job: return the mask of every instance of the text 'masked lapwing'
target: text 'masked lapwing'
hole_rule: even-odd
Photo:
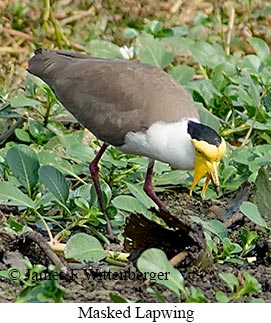
[[[155,159],[164,162],[176,168],[186,170],[194,169],[194,180],[191,186],[190,194],[201,178],[206,175],[206,179],[202,192],[203,196],[211,180],[219,193],[218,165],[226,150],[225,140],[213,129],[200,123],[198,114],[193,101],[189,93],[165,72],[151,65],[135,62],[94,58],[86,55],[67,51],[38,49],[30,60],[28,70],[32,74],[39,77],[51,87],[59,100],[77,119],[80,123],[91,131],[96,137],[104,142],[101,148],[89,167],[96,190],[99,202],[107,222],[108,233],[112,236],[112,229],[106,212],[98,177],[98,162],[110,143],[124,153],[136,154],[149,157],[149,162],[144,185],[144,189],[148,196],[161,208],[165,209],[163,204],[156,195],[152,186],[152,175]]]

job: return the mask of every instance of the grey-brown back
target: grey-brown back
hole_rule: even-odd
[[[110,60],[95,58],[77,53],[65,51],[53,51],[39,48],[29,62],[28,71],[42,79],[51,87],[62,104],[76,117],[78,121],[92,132],[98,138],[112,145],[121,146],[124,142],[124,138],[127,132],[131,131],[135,132],[144,131],[152,124],[157,121],[168,122],[173,122],[188,118],[198,117],[192,98],[178,83],[162,70],[147,64],[122,60]]]

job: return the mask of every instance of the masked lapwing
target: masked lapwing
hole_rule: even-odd
[[[137,62],[94,58],[86,55],[68,51],[38,49],[30,60],[28,70],[32,74],[40,78],[50,86],[59,100],[76,118],[82,125],[88,129],[99,139],[103,141],[101,148],[89,167],[100,205],[106,219],[108,232],[112,234],[111,226],[106,212],[98,177],[98,163],[108,145],[113,145],[122,152],[132,154],[147,156],[149,160],[144,185],[144,189],[148,196],[161,208],[166,208],[156,195],[152,186],[152,174],[155,160],[167,163],[178,169],[189,170],[194,169],[194,179],[190,191],[190,195],[202,177],[207,176],[202,191],[203,196],[211,180],[219,193],[218,165],[225,152],[226,146],[224,139],[213,129],[200,123],[197,109],[189,93],[179,84],[165,72],[154,66]]]

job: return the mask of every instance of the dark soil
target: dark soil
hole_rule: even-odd
[[[133,279],[136,272],[135,267],[131,261],[125,268],[110,267],[110,271],[118,270],[130,272],[130,279],[111,279],[97,275],[98,272],[106,270],[109,265],[105,263],[93,264],[87,270],[82,268],[74,268],[70,277],[63,275],[60,276],[59,283],[66,291],[66,295],[64,298],[66,302],[111,302],[111,294],[121,296],[132,301],[151,302],[158,302],[156,295],[147,291],[147,287],[151,287],[162,295],[168,302],[176,302],[177,300],[173,294],[168,290],[156,284],[143,280]],[[264,247],[267,243],[263,237],[251,255],[256,257],[256,261],[249,263],[246,260],[242,265],[223,262],[213,262],[209,259],[207,263],[196,266],[191,263],[181,263],[178,267],[183,276],[187,287],[193,286],[200,289],[205,297],[210,301],[215,302],[215,295],[217,291],[222,291],[229,295],[231,294],[229,289],[224,282],[220,279],[218,274],[222,272],[233,273],[242,282],[243,272],[249,272],[262,285],[262,293],[255,295],[250,295],[257,298],[261,298],[266,302],[271,302],[271,264],[270,259],[266,258]],[[0,234],[1,246],[0,251],[1,257],[0,266],[0,270],[4,270],[12,266],[19,268],[23,268],[22,259],[28,259],[34,264],[43,264],[47,266],[51,263],[45,255],[34,242],[29,244],[22,240],[15,240],[2,231]],[[183,219],[188,217],[193,214],[205,219],[214,218],[214,214],[210,211],[210,207],[217,202],[204,202],[197,198],[189,198],[187,193],[172,193],[162,197],[172,213],[181,215]],[[1,278],[0,281],[0,289],[2,292],[0,296],[0,302],[13,302],[22,288],[22,284]],[[237,236],[242,227],[238,226],[234,229],[230,229],[229,232],[232,240],[240,244],[240,238]],[[252,229],[253,225],[244,219],[243,225]],[[116,249],[120,249],[120,245],[116,245]],[[224,203],[226,206],[226,199]],[[111,248],[115,246],[112,244]]]
[[[80,19],[84,26],[94,23],[101,17],[106,17],[110,26],[105,32],[101,31],[100,37],[121,44],[123,44],[122,31],[129,21],[130,25],[144,26],[146,22],[156,18],[163,21],[166,27],[175,24],[189,25],[198,13],[211,16],[214,20],[219,10],[212,1],[197,0],[183,1],[181,7],[175,7],[176,1],[157,1],[149,0],[143,1],[127,0],[119,1],[93,1],[96,15]],[[196,266],[193,262],[181,263],[178,267],[182,274],[187,287],[193,286],[200,289],[206,298],[211,302],[216,302],[215,295],[218,290],[230,295],[230,291],[226,284],[218,277],[220,272],[234,273],[242,284],[243,273],[247,271],[261,283],[261,293],[253,296],[261,298],[266,302],[271,302],[271,280],[270,239],[261,230],[246,219],[241,219],[235,227],[229,229],[229,234],[232,241],[240,244],[240,236],[241,226],[256,230],[260,236],[256,248],[248,255],[256,258],[251,264],[245,260],[242,265],[223,262],[213,262],[209,259],[207,263]],[[173,294],[166,289],[143,280],[112,280],[95,277],[88,278],[89,273],[108,268],[108,264],[92,264],[94,268],[88,271],[82,269],[74,271],[74,275],[70,277],[63,275],[59,278],[59,283],[64,289],[66,293],[64,300],[68,302],[111,302],[110,294],[120,295],[132,301],[153,302],[159,301],[155,295],[146,290],[150,286],[157,291],[168,301],[173,302],[177,301]],[[51,262],[37,244],[27,242],[22,239],[13,238],[0,226],[0,271],[13,267],[25,270],[22,259],[29,259],[32,264],[41,264],[48,266]],[[225,207],[229,204],[227,200],[221,201],[206,202],[197,197],[189,198],[187,192],[169,193],[162,197],[164,202],[172,213],[184,220],[188,220],[191,215],[196,215],[203,219],[210,220],[218,216],[209,210],[214,206]],[[33,46],[25,40],[23,49],[8,33],[1,33],[2,44],[11,44],[19,54],[14,57],[9,53],[2,56],[4,74],[12,75],[8,78],[10,91],[18,91],[25,78],[26,61]],[[14,302],[17,296],[23,288],[23,284],[8,279],[0,278],[0,302]],[[248,18],[244,17],[244,22],[236,26],[233,47],[239,45],[247,36],[245,25]],[[0,205],[0,222],[4,224],[10,217],[19,218],[17,211]],[[257,22],[253,21],[251,16],[249,23],[258,37],[268,38],[267,28],[259,28]],[[80,33],[83,39],[89,31],[80,24],[75,24],[74,31]],[[7,30],[11,28],[12,18],[8,10],[5,14],[8,18],[2,20]],[[39,42],[48,47],[52,47],[54,39],[49,38],[45,40],[40,36]],[[255,11],[259,7],[267,5],[270,1],[255,1]],[[124,271],[136,272],[135,265],[131,261]],[[221,25],[217,24],[212,31],[212,34],[221,33]],[[29,15],[34,17],[40,15],[35,6]],[[241,16],[245,12],[241,4],[236,13]],[[10,71],[10,62],[14,64],[14,76]],[[81,1],[67,1],[68,5],[75,4]],[[123,251],[123,246],[116,245],[116,250]],[[269,26],[271,22],[266,19],[262,24]],[[57,8],[55,14],[61,15],[61,9]],[[161,244],[165,236],[160,236],[158,240]],[[22,30],[27,34],[31,34],[28,28]]]

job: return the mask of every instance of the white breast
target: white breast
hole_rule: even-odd
[[[153,159],[167,163],[176,168],[183,169],[193,169],[194,165],[194,148],[191,142],[191,138],[187,131],[187,120],[182,120],[182,121],[171,123],[155,122],[145,133],[141,132],[128,132],[125,137],[125,143],[122,147],[116,147],[123,152],[128,153],[146,156]],[[193,119],[193,121],[198,122],[198,120]]]

